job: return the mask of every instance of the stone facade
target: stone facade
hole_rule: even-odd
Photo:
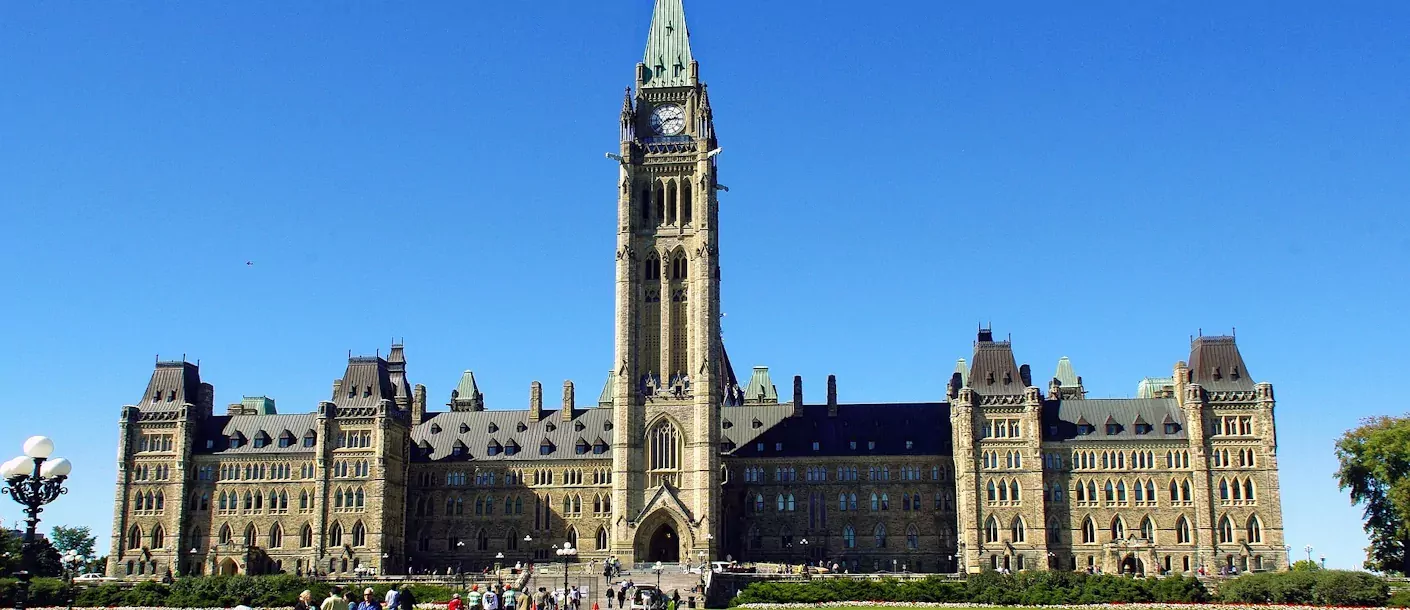
[[[454,386],[445,410],[429,410],[426,387],[410,385],[404,349],[395,344],[387,357],[350,357],[328,400],[309,413],[280,415],[272,399],[250,396],[216,415],[213,389],[190,362],[159,362],[140,402],[122,408],[110,574],[325,572],[481,569],[494,563],[552,559],[554,546],[571,541],[584,561],[617,555],[625,563],[719,559],[838,562],[856,570],[1100,569],[1106,572],[1284,567],[1272,385],[1252,382],[1232,337],[1199,337],[1169,378],[1142,380],[1135,399],[1088,399],[1071,363],[1062,358],[1049,382],[1040,381],[986,328],[932,403],[837,404],[835,379],[829,379],[826,403],[806,404],[797,377],[791,401],[781,402],[766,367],[757,367],[741,387],[721,340],[717,153],[711,102],[690,47],[680,0],[657,0],[646,52],[621,109],[618,181],[614,362],[596,403],[580,407],[573,383],[564,382],[561,405],[546,410],[540,383],[532,384],[527,409],[488,409],[469,370]]]

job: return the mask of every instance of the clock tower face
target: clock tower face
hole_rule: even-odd
[[[659,135],[672,136],[677,135],[684,131],[685,123],[685,113],[681,106],[674,104],[668,104],[655,107],[652,111],[650,120],[653,131]]]

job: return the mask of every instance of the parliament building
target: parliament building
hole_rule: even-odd
[[[571,381],[546,405],[542,385],[533,382],[525,405],[488,405],[468,370],[434,409],[425,386],[414,384],[404,346],[393,344],[384,356],[352,357],[316,410],[285,414],[267,397],[246,397],[217,413],[214,390],[193,362],[158,362],[141,399],[121,409],[110,575],[140,577],[158,574],[474,570],[496,563],[554,559],[554,546],[571,541],[582,561],[617,556],[624,564],[723,560],[839,563],[855,571],[962,572],[1047,569],[1142,573],[1280,569],[1286,567],[1272,385],[1254,380],[1232,336],[1201,336],[1166,375],[1139,380],[1133,399],[1088,399],[1076,363],[1059,358],[1051,369],[1019,364],[1012,344],[983,327],[948,379],[937,371],[931,402],[839,404],[831,376],[824,396],[805,402],[799,377],[782,400],[766,366],[737,377],[721,339],[717,143],[713,104],[692,51],[681,0],[656,0],[645,52],[621,107],[615,256],[615,347],[610,372],[594,398],[580,397]]]

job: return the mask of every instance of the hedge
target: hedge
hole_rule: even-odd
[[[1385,606],[1390,599],[1389,586],[1384,580],[1366,572],[1335,570],[1310,570],[1306,571],[1274,572],[1247,574],[1222,583],[1219,588],[1219,596],[1222,601],[1238,603],[1376,607]]]
[[[145,581],[130,587],[115,583],[76,589],[75,605],[89,607],[133,606],[150,607],[233,607],[246,598],[256,607],[291,607],[303,590],[310,590],[316,603],[328,596],[331,584],[287,575],[255,576],[237,576],[184,577],[169,585],[153,581]],[[31,584],[29,606],[64,606],[67,600],[66,587],[61,579],[37,578]],[[414,584],[411,589],[418,602],[447,601],[454,592],[451,588],[436,585]],[[0,579],[0,607],[13,606],[16,583],[15,579]],[[372,585],[379,599],[383,597],[390,583]]]
[[[1103,603],[1170,602],[1194,603],[1208,601],[1209,597],[1204,587],[1197,579],[1179,576],[1139,579],[1110,575],[1092,575],[1080,572],[1032,571],[1006,575],[990,572],[971,575],[963,582],[941,577],[901,581],[890,578],[876,581],[838,578],[823,578],[805,582],[759,582],[750,584],[730,601],[732,606],[750,603],[816,603],[857,601],[972,603],[990,605],[1031,605]]]

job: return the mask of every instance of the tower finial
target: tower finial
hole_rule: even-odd
[[[640,80],[643,87],[678,87],[691,85],[691,66],[694,61],[691,51],[682,0],[656,0],[646,48],[643,60],[645,68]]]

